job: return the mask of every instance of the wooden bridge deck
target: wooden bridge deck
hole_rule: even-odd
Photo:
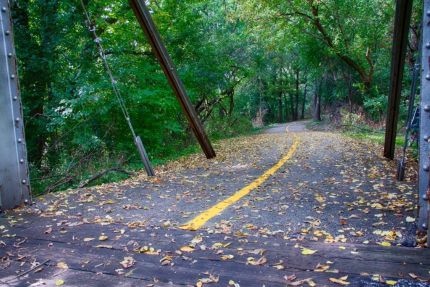
[[[285,286],[289,283],[293,286],[384,286],[388,284],[398,286],[429,286],[425,281],[430,277],[430,250],[399,247],[387,247],[374,245],[330,243],[287,240],[277,237],[240,237],[216,233],[183,231],[178,229],[129,227],[121,224],[111,224],[104,226],[97,224],[77,224],[72,221],[58,220],[56,225],[52,225],[52,220],[39,220],[20,223],[13,227],[2,225],[9,235],[2,238],[0,282],[4,286],[55,286],[199,286],[199,280],[205,286],[234,286],[233,281],[240,286]]]

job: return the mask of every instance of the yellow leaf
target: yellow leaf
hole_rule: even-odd
[[[195,249],[193,247],[187,246],[183,246],[179,249],[183,252],[193,252]]]
[[[397,284],[397,281],[391,280],[386,280],[386,282],[385,283],[389,285],[393,286]]]
[[[391,243],[384,241],[385,242],[381,242],[380,245],[386,247],[390,247],[391,245]]]
[[[234,255],[222,255],[221,258],[223,260],[230,260],[234,258]]]
[[[330,281],[337,284],[341,285],[346,286],[350,284],[351,283],[344,280],[341,279],[343,278],[336,279],[338,278],[329,278],[329,282]]]
[[[64,284],[64,280],[60,279],[58,280],[57,280],[55,284],[57,285],[55,286],[62,286]]]
[[[66,263],[62,262],[58,262],[56,266],[58,267],[56,268],[64,269],[68,269],[68,265]]]
[[[301,252],[303,256],[304,255],[311,255],[317,252],[318,251],[306,248],[303,247]]]
[[[98,240],[99,238],[99,241],[104,241],[108,240],[108,236],[104,235],[100,235],[102,236],[99,236]]]

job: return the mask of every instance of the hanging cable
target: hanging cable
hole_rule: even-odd
[[[88,11],[83,1],[84,0],[80,0],[81,4],[86,20],[86,24],[88,29],[92,35],[98,49],[99,55],[102,61],[104,67],[109,77],[113,91],[118,101],[120,108],[122,112],[133,137],[135,145],[137,146],[138,150],[146,171],[149,176],[153,176],[155,175],[144,147],[140,137],[136,135],[136,133],[132,124],[130,116],[124,100],[118,87],[117,82],[108,63],[105,51],[101,43],[101,38],[99,38],[96,32],[96,25],[92,22]]]

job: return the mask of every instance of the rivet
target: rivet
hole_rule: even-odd
[[[18,98],[15,96],[13,98],[14,101],[17,101]]]
[[[430,105],[425,105],[424,108],[425,113],[426,112],[430,112]]]
[[[17,141],[19,142],[17,143],[22,143],[22,139],[20,138],[19,137]]]
[[[20,161],[21,165],[22,164],[24,163],[24,159],[21,158]]]
[[[8,30],[6,31],[5,32],[6,35],[10,35],[10,31]]]
[[[428,135],[427,135],[423,137],[424,141],[427,141],[428,142],[430,138],[430,136]]]
[[[14,120],[17,122],[21,121],[20,120],[20,118],[18,117]]]
[[[430,10],[429,10],[426,12],[427,16],[430,16]]]
[[[426,48],[430,49],[430,42],[427,42],[426,44]]]
[[[22,184],[26,184],[28,182],[25,180],[26,179],[22,180]]]
[[[427,229],[427,225],[428,224],[424,223],[422,224],[422,228]]]
[[[424,200],[428,200],[428,196],[426,195],[427,194],[423,195],[422,199]]]
[[[2,7],[2,11],[5,12],[7,11],[6,7]]]
[[[12,53],[8,53],[8,57],[10,58],[14,55]]]
[[[11,79],[15,79],[15,74],[13,74],[9,77],[11,77]]]
[[[28,204],[29,202],[28,198],[27,200],[26,198],[24,201],[25,204]]]
[[[428,166],[427,164],[423,166],[423,170],[427,172],[430,170],[429,164]]]

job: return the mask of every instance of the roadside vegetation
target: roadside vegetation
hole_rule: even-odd
[[[330,125],[350,125],[352,136],[381,141],[388,91],[393,23],[395,4],[392,0],[322,0],[263,0],[225,0],[195,1],[158,0],[147,1],[155,22],[201,119],[212,140],[252,133],[265,125],[312,118],[316,121],[324,120]],[[19,61],[20,81],[26,122],[27,140],[33,189],[34,193],[42,193],[80,186],[99,173],[107,172],[90,184],[123,179],[141,167],[132,139],[117,103],[93,41],[86,27],[83,11],[76,1],[64,0],[13,0],[15,39]],[[127,2],[128,1],[85,1],[106,51],[107,57],[129,110],[131,119],[155,165],[198,150],[186,120]],[[410,34],[400,121],[403,126],[410,80],[409,71],[414,64],[418,47],[421,1],[416,1]],[[356,122],[365,123],[366,129],[356,130]]]

